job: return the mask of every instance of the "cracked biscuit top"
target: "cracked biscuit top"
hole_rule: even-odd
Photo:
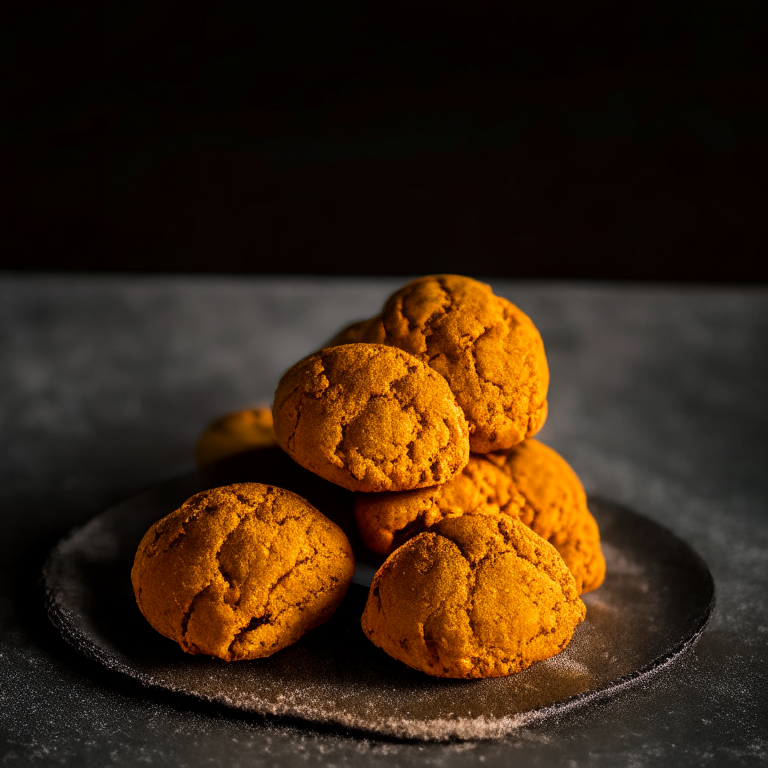
[[[604,580],[606,565],[601,549],[598,526],[588,509],[586,495],[578,476],[566,461],[556,451],[537,440],[530,439],[508,450],[489,454],[485,457],[506,474],[523,500],[520,510],[521,521],[556,547],[573,573],[583,593],[598,588]]]
[[[546,398],[549,374],[541,336],[530,319],[506,299],[494,295],[489,286],[466,277],[454,275],[433,275],[415,280],[394,293],[385,304],[382,314],[383,325],[372,322],[370,327],[377,336],[376,340],[405,350],[418,357],[446,378],[470,425],[470,445],[472,452],[481,453],[508,448],[536,433],[544,423],[547,411]],[[365,341],[375,340],[366,335]]]
[[[362,618],[362,628],[371,641],[393,657],[414,668],[436,677],[475,678],[509,675],[563,650],[586,613],[571,573],[555,549],[514,517],[468,515],[446,519],[410,540],[391,555],[375,575]]]
[[[346,593],[356,566],[350,545],[343,531],[298,495],[276,487],[254,483],[243,483],[204,491],[188,499],[179,509],[159,521],[145,534],[137,550],[131,576],[138,606],[151,625],[160,633],[177,642],[188,653],[213,655],[228,661],[265,657],[297,641],[304,633],[329,619]]]
[[[368,548],[380,555],[388,555],[407,540],[444,519],[478,511],[483,514],[505,514],[518,517],[525,499],[517,493],[509,476],[483,456],[471,455],[466,467],[445,484],[428,488],[393,493],[355,494],[355,518],[363,541]]]
[[[445,379],[414,356],[390,346],[359,343],[324,349],[299,362],[282,377],[276,391],[273,411],[278,444],[299,464],[326,479],[350,490],[372,492],[406,490],[444,483],[463,468],[469,460],[468,424]]]

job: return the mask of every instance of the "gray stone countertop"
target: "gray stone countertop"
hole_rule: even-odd
[[[504,740],[446,744],[401,743],[243,716],[148,690],[81,657],[61,640],[42,611],[37,580],[47,552],[58,537],[121,499],[193,468],[192,449],[199,432],[219,413],[270,400],[280,373],[347,323],[376,313],[386,296],[406,280],[374,279],[6,276],[0,277],[0,751],[1,765],[154,765],[181,766],[366,765],[691,766],[756,765],[768,762],[768,292],[764,289],[631,286],[491,282],[495,291],[517,303],[541,329],[551,367],[550,417],[540,437],[566,457],[591,492],[623,504],[665,525],[697,550],[714,574],[718,602],[712,619],[695,649],[640,685],[613,698],[525,728]]]

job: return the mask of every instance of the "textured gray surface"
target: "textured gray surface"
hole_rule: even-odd
[[[35,583],[46,551],[61,533],[136,491],[190,469],[193,440],[207,421],[222,411],[269,399],[280,372],[344,323],[373,313],[399,281],[308,280],[78,279],[5,277],[0,286],[0,504],[4,526],[0,547],[0,755],[8,765],[206,765],[225,761],[230,765],[377,765],[508,764],[512,759],[531,765],[758,765],[768,760],[768,311],[766,291],[543,286],[495,282],[493,287],[528,311],[543,333],[552,372],[549,422],[540,436],[570,460],[590,492],[618,501],[666,525],[695,548],[709,564],[719,592],[716,612],[695,650],[638,689],[498,741],[422,745],[361,739],[289,723],[263,722],[152,693],[83,659],[62,642],[42,612]]]

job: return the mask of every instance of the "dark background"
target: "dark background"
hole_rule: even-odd
[[[406,274],[450,271],[501,277],[751,282],[765,280],[767,184],[765,48],[768,3],[759,1],[664,3],[649,2],[546,5],[533,12],[517,3],[210,4],[203,12],[177,5],[138,8],[127,4],[30,3],[2,4],[2,88],[3,264],[10,269],[342,274]]]

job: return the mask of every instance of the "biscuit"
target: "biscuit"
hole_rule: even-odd
[[[383,327],[381,321],[381,316],[359,321],[348,325],[336,334],[325,344],[323,348],[327,348],[352,343],[359,343],[363,342],[374,343],[383,343]]]
[[[267,407],[257,407],[224,414],[209,424],[198,440],[195,453],[195,459],[198,466],[210,464],[243,452],[276,444],[271,409]]]
[[[542,339],[534,324],[521,310],[505,299],[494,295],[489,286],[466,277],[454,275],[434,275],[417,279],[394,293],[387,301],[382,312],[383,343],[403,349],[420,358],[447,380],[470,425],[470,445],[472,452],[481,453],[508,448],[535,434],[543,425],[546,417],[549,374]],[[365,341],[374,340],[366,334]]]
[[[406,490],[443,483],[465,467],[469,458],[468,425],[445,379],[418,359],[400,349],[376,344],[349,344],[322,350],[302,360],[284,375],[277,387],[273,410],[278,444],[299,464],[326,479],[350,490],[371,492]]]
[[[555,549],[516,519],[508,516],[465,516],[446,519],[402,545],[385,562],[374,577],[361,622],[364,632],[375,645],[409,666],[435,676],[457,678],[495,677],[511,674],[560,652],[566,646],[586,612],[572,575]]]
[[[355,517],[362,540],[369,549],[380,555],[388,555],[408,539],[444,519],[472,512],[481,508],[483,514],[505,514],[518,517],[525,499],[517,493],[508,475],[482,456],[471,455],[467,466],[445,484],[422,489],[391,493],[355,494]]]
[[[486,458],[507,474],[515,488],[525,500],[520,510],[521,521],[556,547],[573,573],[583,592],[594,590],[602,584],[605,574],[605,561],[601,550],[598,526],[587,507],[586,495],[578,477],[570,466],[557,452],[535,439],[530,439],[506,451],[487,454]]]
[[[148,530],[138,548],[131,574],[135,597],[142,613],[157,631],[178,643],[187,653],[213,655],[228,661],[266,657],[298,640],[304,633],[328,620],[344,597],[356,566],[350,545],[342,531],[301,497],[277,487],[254,483],[242,483],[200,492]]]

